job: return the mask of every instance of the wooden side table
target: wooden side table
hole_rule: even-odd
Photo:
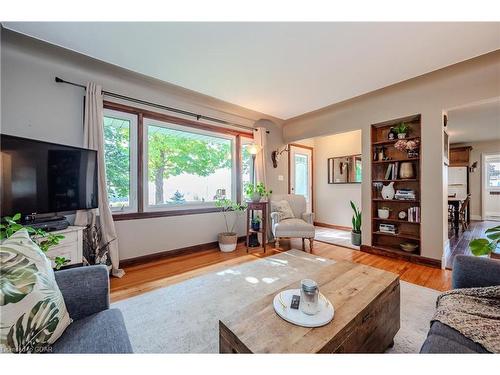
[[[249,248],[249,238],[251,233],[262,233],[262,242],[261,246],[265,252],[266,251],[267,233],[267,218],[268,208],[269,202],[254,202],[250,201],[246,202],[247,206],[247,221],[246,244],[246,249],[248,254]],[[261,211],[261,226],[259,231],[256,231],[251,228],[251,220],[255,211]],[[254,248],[259,248],[258,246]]]

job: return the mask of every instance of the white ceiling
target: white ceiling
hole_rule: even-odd
[[[273,116],[286,119],[390,85],[500,48],[500,23],[108,23],[46,23],[4,22],[5,27],[137,72],[153,77]]]
[[[448,111],[448,124],[447,129],[450,139],[450,143],[463,143],[476,142],[500,139],[500,99],[488,103],[469,106],[454,110]]]

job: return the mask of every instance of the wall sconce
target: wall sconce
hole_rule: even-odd
[[[272,151],[271,156],[272,161],[274,169],[275,168],[277,168],[278,164],[278,159],[281,154],[285,152],[289,152],[289,149],[288,144],[284,149],[280,151],[279,149]]]
[[[478,163],[476,160],[469,168],[469,172],[474,173],[477,168]]]

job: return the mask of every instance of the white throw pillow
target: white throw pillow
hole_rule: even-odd
[[[55,280],[55,276],[51,266],[51,262],[35,243],[31,240],[26,229],[22,229],[3,242],[0,247],[0,352],[39,352],[50,351],[50,345],[58,339],[71,322],[63,297]]]
[[[293,218],[295,217],[293,212],[288,201],[284,200],[280,200],[282,201],[272,201],[271,204],[271,208],[272,212],[279,212],[282,220],[286,219]]]

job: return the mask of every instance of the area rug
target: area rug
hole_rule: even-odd
[[[331,244],[358,250],[361,248],[358,246],[352,245],[351,240],[351,235],[350,231],[321,227],[315,227],[315,240],[322,242],[325,242]]]
[[[333,261],[296,250],[291,250],[283,253],[249,262],[235,267],[222,267],[217,271],[115,303],[111,306],[122,310],[133,348],[135,353],[218,353],[218,321],[228,314],[300,279],[312,274]],[[395,346],[389,351],[395,353],[416,353],[425,339],[438,292],[403,282],[401,282],[401,328],[395,339]]]

